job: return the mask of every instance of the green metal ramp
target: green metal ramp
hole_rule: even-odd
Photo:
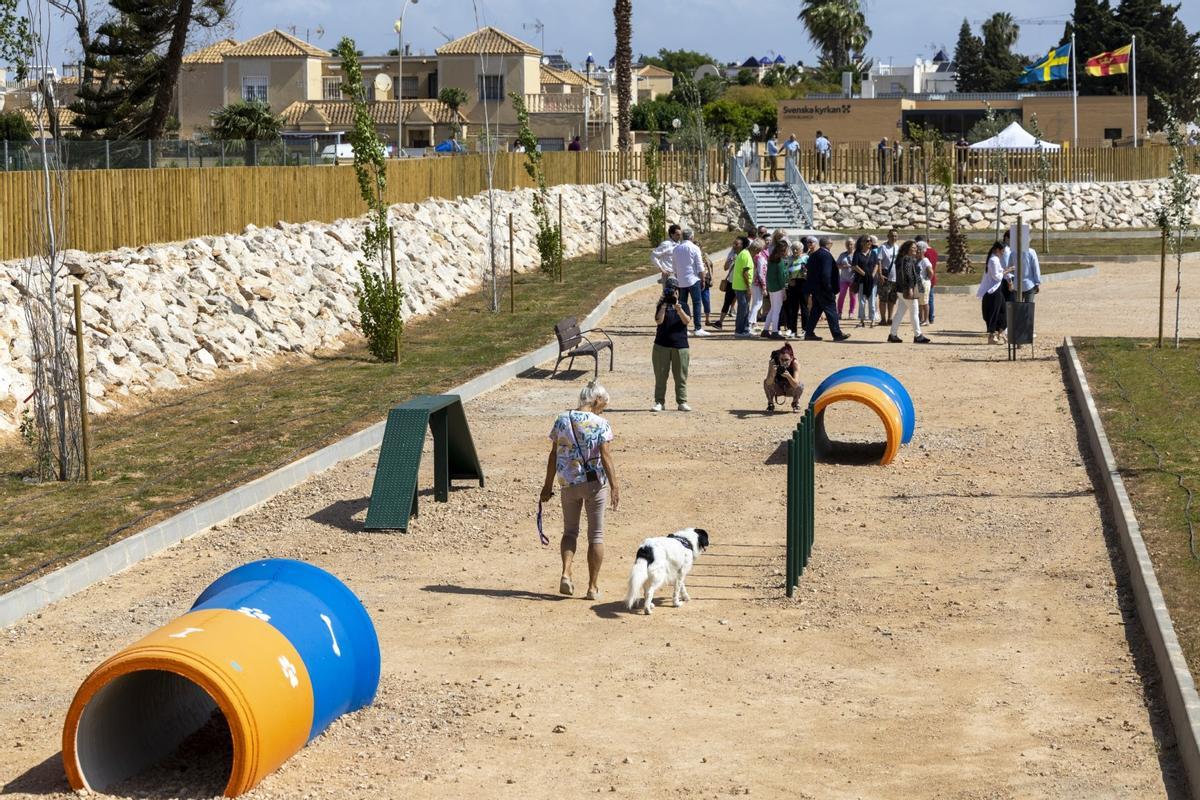
[[[484,478],[460,397],[456,395],[421,395],[395,407],[389,412],[365,524],[367,530],[407,530],[410,517],[418,514],[417,484],[426,426],[433,432],[435,500],[447,502],[452,480],[478,480],[480,487],[484,487]]]

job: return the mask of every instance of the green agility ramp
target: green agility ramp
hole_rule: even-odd
[[[417,483],[426,427],[432,431],[434,447],[435,500],[447,503],[451,480],[478,480],[480,487],[484,487],[484,478],[460,397],[456,395],[421,395],[395,407],[389,412],[365,524],[367,530],[407,530],[410,516],[418,515]]]

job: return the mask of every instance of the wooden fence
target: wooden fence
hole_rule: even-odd
[[[93,252],[240,231],[248,224],[267,226],[280,222],[328,221],[365,214],[354,171],[349,165],[335,166],[187,168],[172,169],[74,170],[61,174],[69,197],[67,246]],[[487,190],[487,161],[483,154],[388,162],[387,203],[399,203],[473,195]],[[40,203],[40,171],[0,173],[0,261],[29,256],[30,227]],[[642,155],[605,152],[543,153],[544,171],[549,185],[612,183],[627,179],[646,180]],[[524,169],[524,154],[498,153],[493,182],[497,189],[531,188],[534,183]],[[697,172],[697,155],[683,153],[662,154],[662,181],[690,181]],[[709,181],[725,182],[724,159],[715,152],[708,154]]]
[[[247,225],[270,226],[277,222],[330,221],[365,213],[352,167],[343,166],[184,168],[109,170],[72,170],[62,174],[69,198],[67,246],[92,252],[240,231]],[[487,189],[486,158],[482,154],[388,162],[387,202],[396,203],[474,195]],[[1165,177],[1170,156],[1169,148],[1149,146],[1141,148],[1077,148],[1050,155],[1052,181],[1112,181]],[[885,183],[920,183],[920,159],[915,149],[905,149],[903,157],[880,159],[874,148],[840,146],[823,165],[812,150],[800,151],[800,169],[808,182]],[[542,158],[548,185],[613,183],[628,179],[646,180],[643,155],[611,152],[544,153]],[[39,200],[40,172],[12,172],[0,174],[0,260],[22,258],[30,253],[30,229]],[[498,189],[528,188],[534,185],[524,169],[525,155],[502,152],[496,156],[494,184]],[[663,153],[660,179],[667,182],[694,181],[701,157],[686,153]],[[984,183],[992,181],[988,154],[970,151],[956,165],[960,183]],[[1038,172],[1036,153],[1008,153],[1009,182],[1034,181]],[[727,182],[725,155],[713,150],[705,156],[708,181]],[[1188,162],[1194,172],[1200,172],[1200,148],[1192,148]]]
[[[813,149],[801,149],[799,168],[808,183],[909,184],[922,182],[922,158],[920,149],[906,142],[899,155],[892,150],[880,152],[873,146],[857,145],[836,147],[824,162]],[[1049,179],[1054,182],[1097,181],[1125,181],[1158,178],[1167,176],[1171,153],[1170,147],[1152,145],[1135,148],[1092,147],[1069,148],[1045,153],[1049,168]],[[1038,182],[1039,155],[1032,151],[1008,151],[998,156],[988,151],[951,148],[948,154],[955,159],[956,182],[965,184],[994,182],[994,159],[999,157],[1007,167],[1007,182]],[[1193,174],[1200,173],[1200,147],[1188,148],[1188,165]],[[782,155],[779,160],[782,172]]]

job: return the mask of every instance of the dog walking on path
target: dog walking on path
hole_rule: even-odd
[[[652,612],[654,595],[659,588],[670,581],[674,583],[673,604],[677,608],[690,599],[684,583],[696,557],[709,546],[709,536],[705,530],[697,528],[686,528],[667,536],[647,538],[638,548],[630,577],[626,606],[631,612],[641,600],[648,616]]]

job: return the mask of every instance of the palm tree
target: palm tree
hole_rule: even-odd
[[[821,50],[821,60],[838,70],[855,62],[854,56],[861,56],[873,32],[866,23],[861,0],[803,0],[798,17],[807,29],[811,40]]]
[[[632,70],[632,0],[615,0],[614,9],[616,42],[615,61],[615,69],[617,76],[618,118],[618,150],[625,152],[629,151],[631,146],[630,128],[631,124],[631,83],[633,79]]]
[[[255,141],[273,141],[279,139],[283,123],[281,118],[271,113],[267,104],[261,101],[241,101],[226,106],[211,115],[213,122],[210,132],[213,139],[224,141],[232,140]],[[245,159],[248,166],[254,165],[256,160],[256,149],[247,145],[245,152]]]
[[[991,41],[1004,50],[1010,49],[1016,43],[1020,30],[1011,13],[1005,12],[997,12],[985,21],[981,27],[985,41]]]

